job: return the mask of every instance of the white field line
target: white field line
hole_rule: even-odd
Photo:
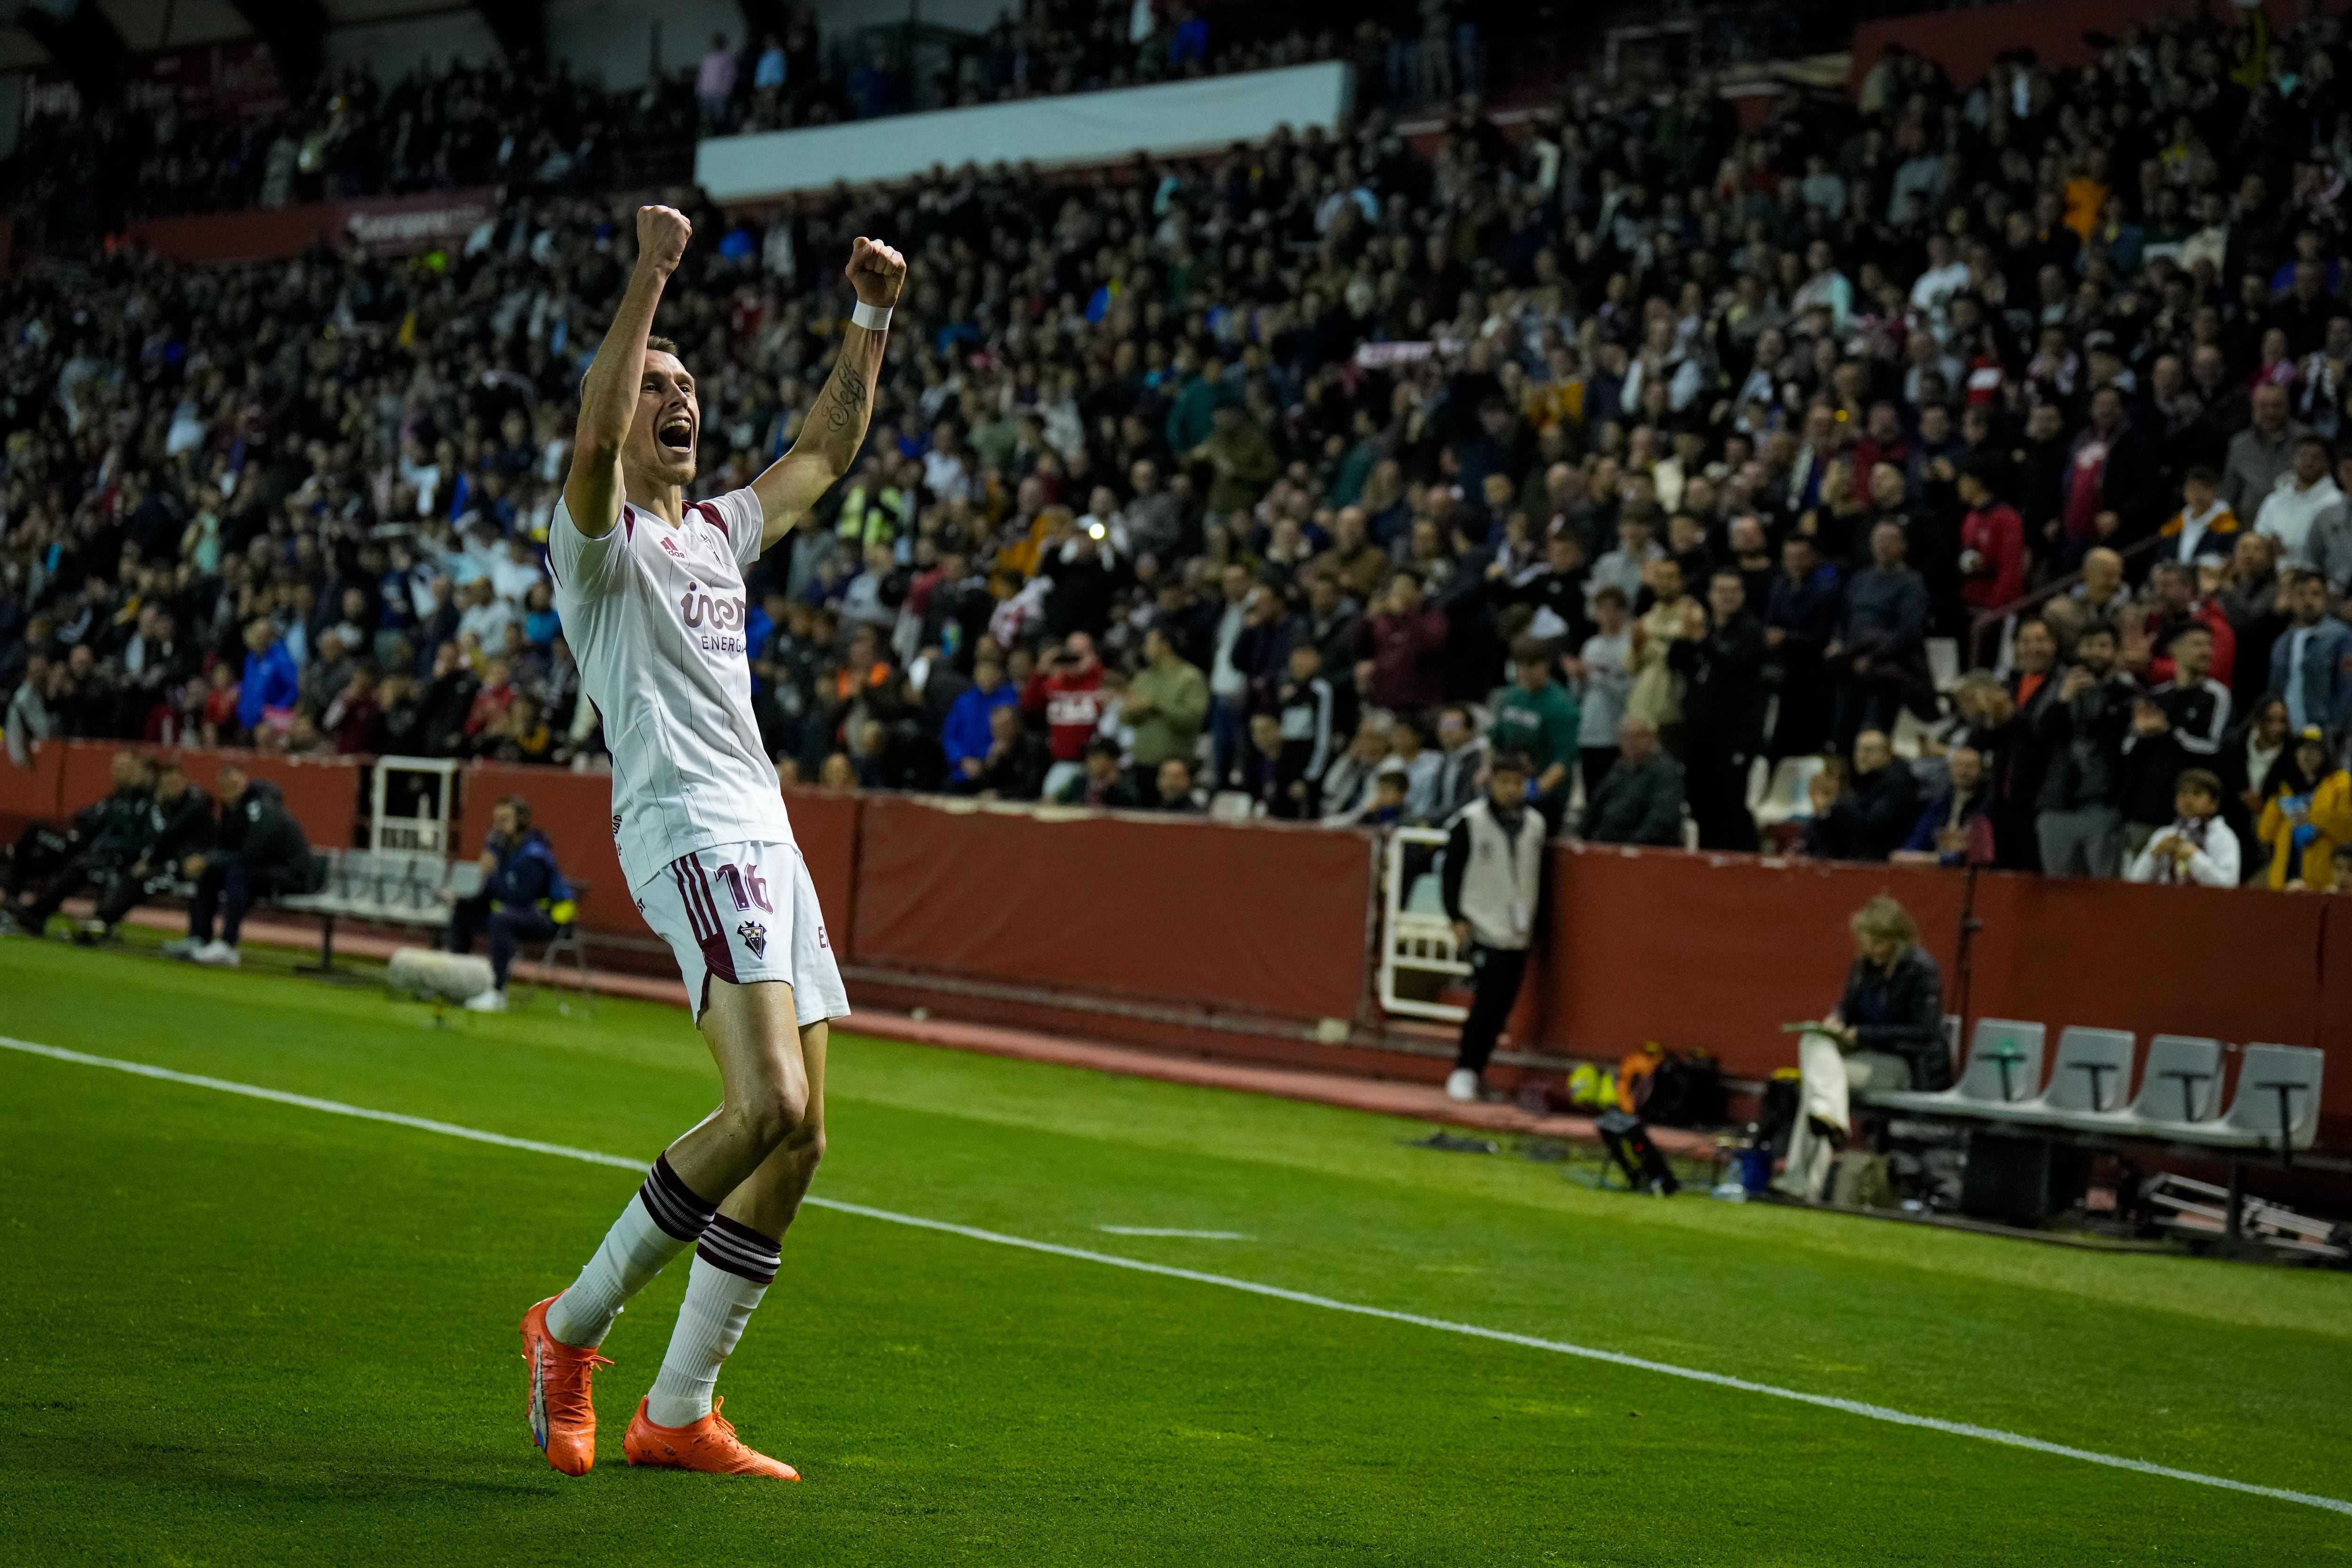
[[[1826,1409],[1895,1426],[1936,1431],[2110,1468],[2352,1515],[2352,1500],[2275,1488],[2073,1447],[2000,1429],[1910,1413],[1869,1403],[1797,1390],[1586,1346],[1339,1300],[1209,1272],[1142,1261],[834,1199],[809,1196],[804,1203],[832,1211],[1042,1254],[1237,1291],[1301,1305],[1582,1359]],[[471,1141],[637,1172],[647,1164],[637,1159],[509,1135],[2,1037],[0,1047],[58,1060]]]
[[[1168,1237],[1220,1240],[1253,1240],[1247,1234],[1221,1230],[1214,1230],[1103,1225],[1094,1227],[1106,1234],[1131,1237]]]

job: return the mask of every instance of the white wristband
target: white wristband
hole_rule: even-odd
[[[872,331],[887,331],[892,316],[892,307],[876,307],[860,300],[854,308],[851,320],[855,324]]]

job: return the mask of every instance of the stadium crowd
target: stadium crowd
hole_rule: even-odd
[[[2324,886],[2352,821],[2342,752],[2352,709],[2352,459],[2344,31],[2325,19],[2276,40],[2191,22],[2137,30],[2082,71],[2006,59],[1975,85],[1890,53],[1853,100],[1792,97],[1748,131],[1708,86],[1571,102],[1510,134],[1465,99],[1435,139],[1409,142],[1383,112],[1184,166],[1145,162],[1057,179],[967,169],[754,216],[707,210],[659,321],[701,380],[704,494],[740,485],[796,435],[848,305],[837,269],[854,234],[885,235],[914,262],[869,447],[821,519],[752,574],[748,637],[761,724],[786,779],[1188,811],[1236,794],[1277,818],[1443,823],[1480,793],[1491,753],[1517,752],[1546,820],[1599,841],[1753,847],[1756,764],[1811,757],[1806,852],[2174,879]],[[0,683],[12,755],[53,735],[143,737],[594,765],[602,742],[551,605],[539,548],[565,463],[575,385],[629,265],[631,199],[541,192],[511,202],[461,247],[408,260],[320,251],[278,266],[196,271],[125,248],[23,270],[0,291]],[[1946,637],[1979,668],[1937,679],[1928,650]]]
[[[927,109],[972,105],[1353,57],[1366,94],[1394,105],[1444,99],[1484,79],[1479,0],[1401,0],[1383,21],[1360,16],[1352,37],[1326,25],[1305,28],[1270,12],[1228,11],[1215,21],[1181,0],[1030,0],[945,56],[943,68],[914,80],[913,57],[887,44],[861,53],[844,38],[824,48],[807,9],[787,5],[782,30],[752,39],[719,33],[694,65],[652,75],[642,87],[613,90],[572,73],[560,58],[546,68],[504,58],[434,62],[387,82],[364,60],[330,70],[276,113],[193,114],[166,93],[28,118],[18,151],[0,173],[13,175],[20,240],[93,240],[137,219],[166,215],[494,186],[518,192],[584,195],[689,179],[697,136],[845,122]],[[1324,6],[1324,21],[1342,23],[1349,7]]]

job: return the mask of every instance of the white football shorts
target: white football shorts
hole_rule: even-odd
[[[797,1023],[803,1026],[849,1013],[845,992],[809,872],[796,846],[788,843],[746,842],[714,846],[680,858],[635,889],[637,907],[653,930],[668,943],[677,958],[697,1023],[708,1005],[710,978],[740,984],[778,980],[793,985]]]

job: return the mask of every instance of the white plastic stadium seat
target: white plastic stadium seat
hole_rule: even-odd
[[[2223,1047],[2218,1039],[2160,1034],[2151,1039],[2137,1093],[2126,1108],[2102,1113],[2071,1112],[2058,1118],[2062,1125],[2075,1131],[2108,1132],[2123,1136],[2149,1136],[2159,1123],[2177,1127],[2211,1121],[2220,1108]]]
[[[1250,820],[1255,813],[1256,802],[1247,793],[1235,790],[1220,790],[1211,797],[1206,814],[1210,820],[1228,823]]]
[[[2216,1122],[2152,1123],[2148,1136],[2227,1148],[2250,1149],[2310,1148],[2315,1137],[2325,1055],[2320,1049],[2254,1043],[2243,1050],[2237,1076],[2237,1088],[2227,1115]]]
[[[1991,1119],[2026,1122],[2062,1122],[2068,1114],[2093,1115],[2116,1110],[2127,1100],[2137,1036],[2132,1032],[2070,1026],[2062,1031],[2047,1087],[2042,1094],[2025,1101],[1979,1106],[1971,1114]]]
[[[1943,1091],[1885,1091],[1864,1094],[1865,1102],[1919,1113],[1972,1115],[1986,1108],[2032,1100],[2038,1093],[2045,1033],[2042,1024],[2003,1019],[1979,1018],[1974,1032],[1969,1061],[1957,1085]]]
[[[1760,827],[1782,822],[1810,819],[1812,814],[1809,792],[1810,779],[1824,768],[1822,758],[1812,754],[1785,757],[1775,765],[1761,797],[1754,803],[1753,811]]]
[[[1957,686],[1961,675],[1958,640],[1954,638],[1930,637],[1924,639],[1924,647],[1934,688],[1938,692],[1948,692]]]

